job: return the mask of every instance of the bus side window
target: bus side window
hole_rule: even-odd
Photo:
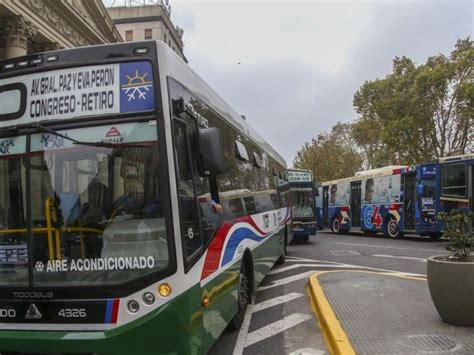
[[[237,217],[242,215],[244,212],[244,208],[243,206],[240,198],[233,198],[235,199],[230,199],[228,202],[229,208],[232,214],[232,215]]]
[[[197,207],[197,202],[193,177],[193,166],[190,153],[189,137],[187,125],[183,121],[174,119],[174,149],[176,162],[178,195],[181,227],[181,235],[184,257],[186,261],[186,269],[188,270],[198,258],[202,249],[202,237],[200,231],[199,215]]]
[[[246,206],[247,213],[252,214],[257,212],[257,210],[255,204],[253,195],[248,197],[244,197],[245,206]]]

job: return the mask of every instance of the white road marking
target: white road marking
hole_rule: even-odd
[[[274,281],[270,284],[265,286],[258,287],[257,290],[258,291],[266,290],[267,289],[282,285],[302,279],[306,278],[313,274],[316,270],[309,270],[311,271],[306,271],[306,272],[291,276]]]
[[[309,259],[297,257],[291,257],[287,256],[286,259],[287,262],[297,262],[295,261],[304,262],[318,262],[315,260]]]
[[[294,262],[298,261],[300,262],[317,263],[321,263],[332,264],[341,265],[341,263],[340,262],[324,261],[319,260],[311,259],[296,257],[292,257],[286,256],[287,262]]]
[[[249,304],[246,310],[241,328],[240,328],[237,340],[234,346],[233,355],[242,355],[244,350],[249,327],[253,311],[253,304]]]
[[[422,262],[427,262],[427,259],[423,258],[412,257],[406,256],[398,256],[379,254],[375,254],[371,256],[377,257],[392,258],[402,259],[411,260]]]
[[[293,292],[288,294],[273,298],[259,303],[253,306],[253,313],[275,306],[279,304],[285,303],[290,301],[301,297],[305,295],[302,294]]]
[[[352,243],[336,242],[332,242],[332,244],[347,245],[355,246],[370,247],[378,248],[393,249],[405,250],[416,251],[423,251],[436,252],[440,252],[443,250],[425,249],[412,248],[396,247],[384,246],[365,244]]]
[[[252,332],[247,335],[247,340],[245,346],[247,347],[261,341],[273,336],[297,325],[312,318],[312,316],[308,314],[294,313],[278,321],[272,323],[259,329]]]
[[[337,264],[330,264],[326,265],[322,264],[314,264],[315,269],[309,270],[302,273],[277,280],[274,281],[268,285],[258,287],[256,291],[261,291],[303,279],[310,276],[316,271],[320,271],[318,268],[351,269],[362,269],[393,273],[399,275],[422,277],[426,277],[426,274],[421,274],[406,272],[398,270],[385,269],[377,268],[367,266],[348,264],[344,264],[341,263]],[[319,262],[324,262],[326,261],[319,260]]]
[[[275,269],[269,272],[268,275],[272,275],[291,270],[296,269],[302,267],[306,267],[337,268],[341,268],[345,267],[350,268],[356,267],[348,264],[294,264],[288,266]]]
[[[421,274],[406,272],[398,270],[385,269],[363,266],[352,265],[350,266],[355,267],[363,269],[378,271],[387,272],[399,275],[413,276],[417,276],[426,277],[426,274]]]
[[[299,349],[292,352],[287,355],[322,355],[327,354],[327,352],[323,350],[320,350],[312,348],[302,348],[304,349]]]

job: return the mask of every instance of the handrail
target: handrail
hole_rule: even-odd
[[[60,227],[61,233],[71,233],[76,232],[80,233],[82,232],[86,233],[87,232],[99,234],[103,234],[103,231],[99,229],[87,227]],[[19,228],[15,229],[0,229],[0,234],[26,234],[27,230],[26,228]],[[43,234],[47,232],[47,227],[33,227],[32,230],[33,234]],[[58,228],[52,227],[52,230],[54,231]]]
[[[61,232],[59,228],[54,228],[59,225],[58,224],[58,217],[56,209],[56,208],[53,203],[50,208],[51,208],[51,213],[52,221],[54,225],[53,229],[55,234],[56,257],[57,261],[62,259],[61,250]]]
[[[45,207],[46,227],[32,227],[32,234],[40,234],[47,233],[49,261],[53,261],[55,256],[55,248],[56,250],[56,260],[62,260],[61,249],[61,233],[67,233],[76,232],[81,233],[81,254],[84,254],[83,236],[82,233],[92,233],[101,234],[104,232],[100,229],[85,227],[68,227],[58,226],[58,216],[56,212],[56,208],[54,206],[54,201],[52,197],[48,197],[45,201]],[[0,229],[0,234],[26,234],[27,230],[26,228],[20,228],[16,229]],[[53,243],[53,232],[55,239]]]
[[[50,261],[54,260],[54,254],[53,235],[52,219],[51,210],[51,206],[53,202],[53,198],[49,197],[45,199],[45,213],[47,229],[48,249],[49,259]]]

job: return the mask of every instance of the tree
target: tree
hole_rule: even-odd
[[[353,104],[359,116],[353,123],[337,123],[329,134],[321,134],[307,143],[298,151],[294,161],[295,167],[311,169],[318,180],[323,181],[350,176],[357,170],[375,168],[393,164],[412,165],[433,160],[442,156],[474,152],[474,46],[470,38],[458,40],[454,49],[449,56],[441,54],[428,58],[427,62],[417,66],[409,57],[396,57],[393,61],[392,72],[384,78],[365,82],[354,95]]]
[[[298,151],[294,160],[293,165],[297,168],[307,169],[312,170],[315,179],[319,181],[326,181],[350,176],[362,169],[363,156],[358,152],[358,147],[352,135],[352,127],[350,123],[344,123],[338,122],[332,129],[331,133],[326,133],[320,134],[310,142],[306,142],[304,146]]]
[[[355,94],[353,103],[356,111],[360,116],[354,124],[353,130],[356,143],[361,147],[368,167],[376,167],[392,164],[414,164],[431,160],[438,157],[456,153],[462,154],[471,150],[474,144],[470,135],[474,124],[474,53],[473,42],[469,38],[458,41],[450,56],[438,55],[429,58],[425,64],[417,66],[407,57],[396,57],[393,62],[393,72],[384,78],[365,82]]]
[[[393,72],[384,79],[378,79],[374,81],[365,83],[356,93],[354,97],[354,106],[361,117],[354,124],[355,140],[363,149],[368,169],[393,164],[414,164],[421,161],[431,160],[433,156],[430,147],[430,140],[426,138],[426,133],[430,128],[430,120],[420,114],[416,97],[414,91],[414,83],[419,70],[413,62],[407,57],[397,58],[393,60]]]
[[[431,118],[435,129],[432,135],[436,157],[446,155],[452,152],[465,153],[469,145],[469,130],[474,124],[474,51],[473,42],[469,38],[458,41],[449,58],[441,54],[428,59],[427,63],[420,67],[420,72],[416,79],[415,88],[418,100],[426,110],[425,114]]]

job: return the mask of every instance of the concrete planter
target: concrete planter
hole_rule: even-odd
[[[460,262],[445,260],[446,256],[435,256],[428,259],[427,268],[427,275],[429,290],[434,304],[441,318],[447,323],[455,325],[468,326],[474,326],[474,258],[470,258],[471,261],[465,262]]]

